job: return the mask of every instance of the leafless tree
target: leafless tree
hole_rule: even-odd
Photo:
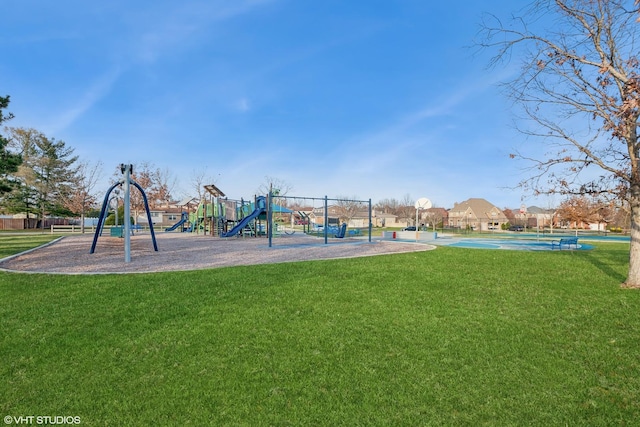
[[[162,206],[168,206],[173,200],[173,192],[176,185],[176,179],[168,168],[160,169],[162,168],[155,168],[151,170],[152,187],[149,192],[148,197],[152,200],[150,201],[155,207]]]
[[[521,15],[504,24],[494,16],[484,21],[480,45],[497,51],[492,63],[497,65],[514,57],[521,60],[521,72],[504,86],[522,117],[517,126],[520,131],[545,145],[546,149],[517,150],[512,157],[527,161],[531,168],[529,174],[520,186],[537,194],[594,195],[607,195],[628,201],[631,212],[631,235],[630,264],[625,287],[640,287],[640,141],[638,135],[640,111],[640,63],[637,55],[640,50],[640,26],[637,21],[638,5],[635,0],[537,0]]]
[[[152,208],[151,204],[153,203],[149,197],[149,191],[151,190],[153,183],[151,169],[151,165],[145,162],[145,163],[133,165],[131,175],[131,179],[137,183],[144,191],[146,193],[149,204],[149,208]],[[145,211],[143,196],[137,189],[132,186],[130,192],[130,209],[133,214],[134,222],[137,223],[138,216]]]
[[[77,169],[75,178],[73,180],[73,185],[68,198],[63,202],[64,206],[74,213],[80,216],[81,233],[85,233],[85,228],[84,221],[86,212],[96,204],[97,198],[95,190],[102,173],[102,163],[99,161],[93,164],[86,162],[80,162]]]
[[[285,181],[275,177],[269,176],[265,176],[265,182],[260,185],[256,191],[256,195],[267,195],[272,190],[274,197],[273,203],[277,204],[281,206],[288,206],[287,199],[277,197],[280,196],[285,196],[293,189],[293,185]]]
[[[415,202],[408,193],[399,203],[396,214],[400,219],[407,221],[407,223],[415,222],[415,217],[416,211],[415,206]]]
[[[131,179],[137,183],[145,192],[150,209],[156,208],[168,204],[172,199],[172,193],[175,182],[167,169],[163,170],[147,162],[142,162],[144,163],[133,165]],[[145,211],[143,196],[137,189],[132,188],[130,194],[130,207],[135,221],[138,216]],[[123,178],[119,164],[113,176],[115,182],[121,181]]]
[[[398,209],[401,203],[396,199],[382,199],[375,205],[375,209],[387,214],[397,214]]]
[[[442,226],[442,224],[444,217],[442,209],[438,208],[430,208],[425,210],[421,217],[424,222],[434,228],[438,226]]]
[[[190,179],[191,188],[197,196],[197,200],[203,200],[205,191],[203,186],[211,184],[216,185],[217,181],[213,175],[209,173],[206,167],[198,170],[193,170]]]
[[[347,223],[359,213],[365,211],[367,208],[363,203],[359,201],[358,197],[354,196],[349,196],[339,195],[335,197],[337,199],[336,204],[340,218],[340,222],[347,222]]]
[[[278,195],[285,196],[293,189],[293,185],[283,180],[276,177],[269,176],[265,176],[265,181],[257,188],[256,194],[260,195],[264,195],[268,194],[270,190],[277,191]]]

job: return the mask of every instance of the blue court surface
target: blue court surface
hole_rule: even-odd
[[[438,234],[436,238],[431,238],[435,235],[429,232],[421,235],[418,241],[414,239],[404,239],[374,238],[373,241],[392,241],[406,243],[413,243],[428,244],[436,246],[444,246],[468,248],[531,251],[561,251],[590,250],[594,249],[593,242],[599,241],[606,242],[630,242],[629,236],[617,235],[590,235],[578,236],[578,245],[564,246],[560,249],[557,243],[561,238],[575,238],[574,234],[565,233],[551,234],[519,233],[515,235],[504,235],[500,237],[466,237],[448,234]],[[298,241],[290,236],[274,239],[273,247],[287,248],[292,247],[307,247],[311,245],[326,245],[322,239],[306,239]],[[333,245],[357,245],[369,243],[366,238],[338,239],[329,239],[329,243]],[[298,235],[308,237],[303,232]],[[551,241],[557,242],[554,246]]]
[[[528,251],[548,251],[552,250],[556,251],[577,250],[592,250],[593,246],[579,241],[577,247],[572,245],[570,248],[563,246],[561,250],[557,245],[553,246],[551,240],[528,240],[524,239],[520,240],[512,239],[494,239],[472,238],[443,238],[429,243],[441,246],[462,247],[468,248],[489,249],[517,250]]]
[[[452,236],[450,235],[439,236],[435,239],[427,239],[421,238],[418,242],[440,246],[461,247],[466,248],[489,249],[515,250],[528,251],[546,251],[589,250],[593,249],[593,245],[586,242],[589,241],[618,241],[620,242],[629,241],[629,237],[621,236],[590,236],[578,237],[578,246],[572,245],[569,247],[563,245],[561,250],[557,244],[552,245],[552,241],[557,241],[564,237],[575,237],[568,235],[548,235],[538,237],[534,234],[519,234],[518,236],[510,237],[493,238]],[[416,240],[396,240],[408,242]]]

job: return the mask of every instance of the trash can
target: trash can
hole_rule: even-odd
[[[122,238],[123,236],[123,226],[115,226],[110,228],[110,236],[113,237],[118,237]]]
[[[434,231],[433,236],[434,240],[437,239],[437,234],[439,233],[435,232]]]
[[[396,233],[394,230],[392,233],[392,239],[396,239]]]

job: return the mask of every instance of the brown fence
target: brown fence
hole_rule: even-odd
[[[17,230],[26,229],[27,221],[29,220],[25,219],[0,219],[0,230]]]
[[[4,218],[0,218],[0,230],[20,230],[41,228],[42,226],[41,221],[37,219],[26,219]],[[46,218],[45,221],[44,228],[49,228],[53,225],[68,225],[69,220],[64,218]]]

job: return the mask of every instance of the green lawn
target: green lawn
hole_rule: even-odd
[[[0,361],[0,416],[53,415],[80,416],[83,425],[377,425],[572,425],[637,425],[640,417],[640,291],[620,289],[628,264],[628,244],[598,244],[594,251],[517,252],[440,247],[435,251],[353,259],[228,268],[203,271],[155,274],[80,276],[0,274]]]
[[[8,235],[4,235],[0,234],[0,258],[2,258],[25,251],[34,247],[47,243],[61,236],[59,235],[44,234],[24,235],[15,234]]]

